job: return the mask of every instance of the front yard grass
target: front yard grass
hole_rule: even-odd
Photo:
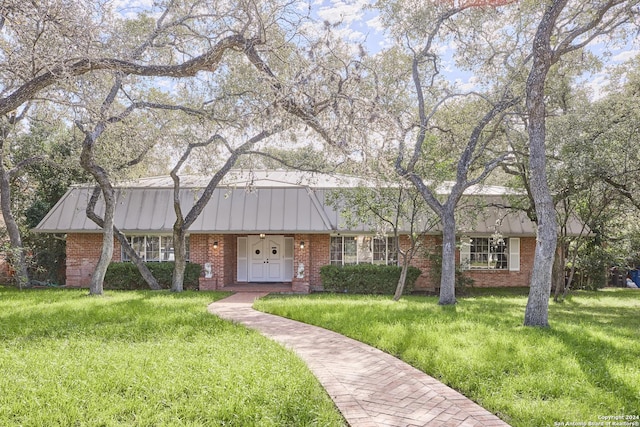
[[[0,287],[0,426],[337,426],[344,425],[344,421],[325,392],[303,363],[290,352],[255,332],[219,319],[206,311],[207,304],[225,294],[184,292],[180,294],[144,291],[109,292],[103,297],[89,297],[86,290],[28,290],[20,292],[12,288]]]
[[[305,297],[270,297],[257,301],[256,307],[261,310],[331,329],[381,349],[402,359],[464,394],[514,426],[605,425],[640,426],[640,291],[614,289],[595,292],[577,292],[562,304],[550,303],[550,329],[526,328],[522,326],[526,295],[484,295],[460,299],[456,306],[438,306],[436,297],[406,297],[394,303],[389,297],[318,294]]]

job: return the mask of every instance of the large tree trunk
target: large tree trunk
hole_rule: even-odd
[[[530,162],[531,184],[538,221],[538,230],[529,296],[525,314],[524,326],[535,326],[548,327],[548,308],[551,286],[553,264],[557,242],[557,228],[556,217],[552,199],[546,180],[545,131],[544,107],[541,93],[539,94],[539,105],[529,111],[541,109],[542,113],[534,113],[534,117],[530,117]]]
[[[443,229],[442,234],[442,262],[439,305],[451,305],[456,303],[455,292],[455,262],[456,240],[456,231],[455,216],[453,211],[443,210],[441,217],[442,225]]]
[[[90,295],[103,295],[103,290],[104,278],[108,267],[113,257],[114,235],[113,231],[115,204],[115,198],[113,193],[113,189],[106,191],[103,187],[103,196],[105,200],[104,226],[103,229],[103,239],[101,251],[99,259],[92,276],[90,286]]]
[[[546,111],[544,99],[544,92],[546,77],[552,63],[552,53],[550,45],[550,38],[557,18],[563,6],[553,2],[545,11],[534,40],[533,53],[533,65],[526,84],[526,104],[529,116],[529,126],[528,130],[530,151],[529,165],[530,171],[530,184],[538,222],[538,232],[528,301],[525,313],[524,326],[533,326],[548,327],[548,307],[550,295],[553,263],[557,241],[557,221],[553,202],[547,181],[546,166]]]
[[[183,292],[184,274],[186,267],[186,234],[182,226],[183,225],[174,225],[173,237],[175,264],[172,279],[172,284],[171,291],[176,292]]]
[[[398,301],[402,296],[405,287],[407,274],[410,262],[408,254],[404,254],[403,257],[403,263],[401,271],[399,280],[394,294],[393,300]]]
[[[1,210],[9,237],[11,246],[11,264],[15,271],[15,279],[20,289],[24,286],[29,284],[29,277],[25,255],[19,228],[12,213],[11,206],[11,191],[9,174],[2,163],[0,166],[1,171],[0,176],[0,200]],[[0,144],[0,164],[3,160],[1,152],[2,147]]]
[[[104,279],[108,266],[112,260],[114,240],[114,234],[115,192],[109,180],[107,172],[95,163],[93,157],[93,148],[95,140],[101,131],[96,131],[95,135],[86,134],[80,158],[81,166],[94,177],[101,189],[103,195],[105,206],[105,210],[103,218],[103,241],[100,255],[92,276],[90,286],[90,295],[102,295]]]

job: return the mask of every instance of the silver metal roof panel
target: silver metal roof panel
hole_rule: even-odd
[[[363,224],[349,230],[338,212],[326,203],[329,192],[339,188],[362,185],[362,180],[350,177],[310,175],[302,172],[260,171],[247,176],[236,172],[230,174],[226,184],[217,188],[202,213],[190,228],[191,233],[280,233],[375,232],[373,228]],[[124,233],[171,233],[175,218],[173,206],[173,181],[167,177],[155,177],[124,184],[117,189],[116,224]],[[81,232],[95,232],[101,230],[86,217],[85,209],[93,188],[88,186],[73,186],[36,227],[35,231],[58,233]],[[484,209],[476,205],[475,210],[482,209],[483,215],[467,221],[462,214],[457,222],[462,233],[489,234],[495,231],[496,221],[501,220],[499,231],[505,235],[536,235],[535,225],[522,212],[505,215],[505,211],[487,205]],[[185,216],[202,192],[207,182],[203,177],[187,177],[180,179],[184,186],[180,192],[180,201]],[[477,186],[470,189],[468,195],[481,196],[482,205],[497,200],[506,195],[516,193],[502,187]],[[579,234],[582,225],[574,220],[569,227],[571,234]],[[101,215],[105,209],[101,197],[95,209]],[[245,180],[250,178],[253,183],[248,187]]]

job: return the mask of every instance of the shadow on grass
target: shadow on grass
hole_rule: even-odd
[[[223,297],[227,294],[189,292],[175,293],[167,291],[109,291],[103,296],[89,296],[86,290],[67,289],[26,290],[20,291],[8,288],[0,288],[0,318],[3,326],[0,330],[0,338],[7,340],[19,339],[30,340],[45,338],[67,338],[80,335],[105,340],[147,341],[159,337],[166,337],[168,332],[184,339],[206,328],[221,328],[224,323],[214,316],[209,315],[206,310],[206,305],[212,301]]]
[[[629,406],[616,409],[622,413],[630,410],[637,411],[640,406],[640,395],[637,388],[631,387],[629,382],[621,380],[625,365],[630,366],[640,363],[637,352],[628,347],[612,349],[615,344],[608,340],[597,337],[592,334],[586,336],[576,331],[555,329],[550,333],[563,343],[567,350],[567,355],[573,358],[579,365],[583,374],[592,387],[613,395]],[[612,372],[610,366],[617,366],[620,372],[616,373]],[[607,411],[613,410],[608,406]],[[604,413],[601,415],[609,415]]]
[[[640,329],[640,311],[636,303],[640,300],[640,293],[634,295],[628,292],[621,291],[617,292],[583,292],[559,304],[550,303],[550,317],[563,319],[574,324],[585,324],[596,325],[603,328],[615,329],[617,333],[622,333],[626,336],[638,338]]]

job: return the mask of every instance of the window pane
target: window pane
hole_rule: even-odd
[[[175,258],[174,253],[173,236],[132,236],[130,239],[130,243],[132,248],[144,262],[153,262],[174,261]],[[189,235],[186,238],[186,260],[189,261]],[[121,261],[131,261],[123,249],[122,251]]]
[[[333,265],[342,265],[343,255],[342,244],[343,240],[343,236],[332,236],[330,242],[330,263]]]
[[[173,240],[173,236],[162,236],[161,239],[161,254],[160,259],[163,261],[173,261],[175,260]]]
[[[387,262],[388,265],[397,265],[398,263],[398,254],[396,248],[396,237],[388,237],[387,240],[387,248],[388,253]]]
[[[507,239],[501,239],[496,242],[492,242],[490,249],[491,253],[491,264],[488,268],[503,269],[507,269],[508,265],[507,258],[508,260],[508,254]]]
[[[124,249],[124,247],[125,246],[121,245],[121,258],[122,262],[129,262],[130,260],[129,256],[127,254]],[[131,244],[131,240],[130,238],[126,238],[130,245]]]
[[[133,249],[142,260],[146,260],[145,255],[145,236],[133,236],[131,242],[132,249]]]
[[[358,244],[357,237],[346,236],[348,237],[344,237],[344,246],[343,257],[344,265],[350,265],[357,264],[357,242]]]
[[[387,264],[387,242],[386,238],[373,238],[373,264]]]
[[[372,236],[357,236],[357,242],[358,246],[357,251],[357,263],[366,263],[371,264],[373,260],[372,243]]]
[[[146,262],[160,262],[160,240],[159,236],[147,236],[146,241]]]
[[[501,239],[497,241],[493,241],[493,239],[475,237],[471,239],[470,250],[470,268],[481,269],[508,269],[508,251],[506,239]]]
[[[488,268],[489,257],[488,248],[488,238],[483,238],[473,237],[471,242],[470,255],[470,268]]]

